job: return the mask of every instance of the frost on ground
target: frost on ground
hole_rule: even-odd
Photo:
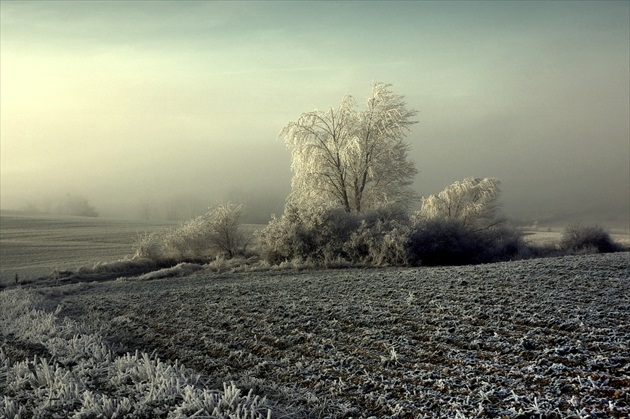
[[[46,418],[55,417],[94,418],[120,418],[124,417],[145,418],[164,417],[265,418],[270,412],[264,408],[266,401],[250,392],[245,395],[233,384],[224,384],[222,392],[205,389],[200,376],[176,363],[167,363],[139,351],[118,356],[107,346],[100,335],[89,332],[87,328],[68,318],[58,319],[55,314],[36,309],[37,298],[32,293],[20,289],[0,293],[0,338],[0,418]]]
[[[230,381],[245,393],[261,395],[278,403],[272,416],[299,417],[626,417],[630,414],[630,253],[563,257],[463,267],[360,269],[329,271],[214,273],[195,271],[189,277],[70,285],[32,290],[31,294],[45,296],[46,307],[76,324],[85,323],[108,342],[122,346],[123,351],[152,353],[164,362],[138,355],[137,361],[180,368],[182,364],[200,374],[207,388],[219,388]],[[41,364],[31,353],[45,350],[39,346],[26,347],[21,332],[5,333],[2,378],[15,369],[26,376]],[[121,400],[130,392],[114,393],[124,378],[112,385],[110,368],[93,370],[81,383],[102,398]],[[36,380],[0,407],[27,397],[37,398],[32,407],[47,399]],[[24,361],[6,361],[8,354],[26,351],[32,356]],[[48,366],[65,362],[61,356],[46,352]],[[64,383],[84,371],[76,366],[68,369]]]

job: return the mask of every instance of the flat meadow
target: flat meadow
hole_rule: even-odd
[[[316,269],[219,270],[201,266],[180,277],[133,276],[102,281],[70,283],[40,279],[54,269],[71,269],[130,256],[133,240],[140,234],[170,225],[65,217],[2,217],[2,248],[3,290],[0,295],[0,417],[270,417],[274,418],[541,417],[628,417],[630,410],[630,253],[578,255],[468,266],[442,267]],[[15,271],[31,283],[12,286]],[[543,232],[542,237],[551,243],[554,232]]]
[[[96,218],[41,214],[33,214],[3,210],[0,214],[0,285],[14,281],[15,274],[24,279],[32,279],[50,275],[53,270],[62,270],[75,269],[82,266],[90,266],[98,262],[118,260],[133,254],[132,245],[139,235],[178,225],[178,223],[133,221],[120,219]]]

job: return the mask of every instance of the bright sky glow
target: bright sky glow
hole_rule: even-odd
[[[104,213],[130,207],[140,199],[157,199],[188,192],[208,199],[210,205],[236,189],[250,193],[287,194],[290,177],[289,153],[277,138],[280,129],[306,111],[337,106],[344,95],[352,94],[361,106],[373,80],[391,83],[395,92],[405,95],[409,106],[419,111],[419,120],[408,139],[420,173],[414,186],[421,195],[436,193],[452,182],[470,176],[501,178],[507,212],[546,215],[556,212],[598,211],[612,208],[627,216],[630,197],[630,1],[410,2],[214,2],[109,2],[1,1],[1,151],[0,194],[2,208],[18,208],[30,199],[49,193],[77,193],[85,196]]]

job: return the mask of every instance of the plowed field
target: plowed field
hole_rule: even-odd
[[[208,377],[217,388],[230,381],[278,403],[278,416],[301,417],[520,417],[629,417],[630,408],[630,257],[628,253],[543,259],[464,267],[360,269],[292,272],[213,273],[200,271],[188,277],[143,281],[128,280],[78,286],[36,289],[46,294],[51,308],[60,305],[60,314],[86,323],[123,351],[144,350],[166,360],[176,360]]]

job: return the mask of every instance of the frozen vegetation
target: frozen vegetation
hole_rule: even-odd
[[[403,140],[416,122],[412,119],[418,112],[407,107],[404,96],[394,93],[390,85],[374,81],[371,94],[366,100],[364,110],[356,110],[356,100],[350,95],[345,96],[338,107],[323,111],[315,110],[301,114],[297,121],[289,123],[279,134],[291,152],[292,191],[288,199],[291,204],[301,207],[326,207],[339,208],[348,213],[360,213],[386,205],[397,204],[407,207],[412,205],[416,194],[410,189],[417,170],[408,155],[411,146]]]
[[[0,334],[2,341],[0,350],[0,418],[39,418],[62,417],[86,418],[99,417],[106,418],[139,417],[144,418],[163,417],[266,418],[271,412],[264,408],[265,400],[253,395],[251,391],[246,395],[232,383],[224,384],[222,390],[207,389],[199,375],[175,362],[169,363],[137,350],[133,353],[116,354],[98,333],[92,332],[89,328],[66,317],[58,318],[58,311],[48,312],[39,309],[43,297],[21,289],[0,292],[0,311],[4,314],[0,320]]]
[[[187,276],[180,278],[135,277],[124,280],[5,290],[1,292],[0,416],[37,417],[116,417],[218,417],[266,417],[269,408],[271,417],[511,417],[627,417],[630,413],[630,329],[629,256],[628,252],[571,256],[469,266],[220,273],[206,267],[180,266]]]

